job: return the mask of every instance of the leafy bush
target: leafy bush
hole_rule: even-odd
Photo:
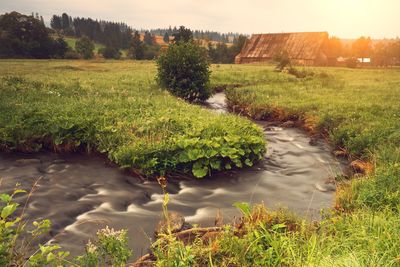
[[[157,61],[158,69],[158,73],[157,78],[160,85],[166,88],[174,95],[189,101],[190,102],[199,101],[203,101],[209,98],[211,92],[209,88],[210,71],[206,51],[202,48],[192,42],[183,43],[183,41],[175,44],[171,44],[165,53],[161,54]]]
[[[109,46],[106,47],[98,49],[98,53],[102,55],[104,58],[109,59],[120,59],[121,57],[121,52],[117,48]]]
[[[84,36],[82,37],[76,41],[75,46],[75,50],[85,59],[89,59],[93,58],[94,54],[93,50],[94,50],[95,47],[93,42],[86,36]]]

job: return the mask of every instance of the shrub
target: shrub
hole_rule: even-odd
[[[84,36],[77,40],[75,46],[75,50],[85,59],[89,59],[93,58],[94,54],[93,51],[95,47],[94,44],[88,37]]]
[[[121,58],[121,54],[120,50],[114,47],[108,46],[104,48],[100,48],[98,51],[98,53],[102,55],[104,58],[109,59],[119,59]]]
[[[209,88],[210,71],[206,51],[202,48],[192,42],[185,43],[180,42],[175,44],[171,44],[167,50],[162,54],[160,56],[157,61],[158,69],[158,74],[157,78],[160,85],[167,88],[171,93],[190,102],[200,101],[204,101],[210,96],[211,92]]]
[[[290,67],[291,63],[289,57],[286,51],[281,51],[281,52],[274,55],[273,59],[277,64],[275,69],[277,70],[275,71],[282,71],[289,65]]]

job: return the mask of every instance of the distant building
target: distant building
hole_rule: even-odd
[[[302,32],[300,33],[285,33],[263,34],[255,34],[246,42],[241,51],[235,58],[235,63],[237,64],[272,61],[278,54],[285,52],[293,64],[296,64],[309,66],[316,65],[325,65],[327,61],[327,57],[323,51],[324,46],[328,40],[329,36],[327,32]]]

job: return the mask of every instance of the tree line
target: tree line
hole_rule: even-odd
[[[325,45],[324,49],[328,59],[328,65],[336,65],[337,58],[341,57],[346,59],[350,65],[356,65],[358,60],[365,62],[369,59],[371,65],[378,66],[387,66],[400,65],[400,40],[399,38],[392,40],[383,40],[375,42],[369,37],[361,37],[348,44],[344,44],[338,37],[331,37]]]
[[[34,16],[33,14],[30,16],[24,15],[17,12],[5,13],[7,14],[0,15],[0,58],[63,58],[68,49],[68,45],[63,38],[52,38],[49,31],[45,26],[43,20],[38,15]]]
[[[230,33],[222,33],[214,31],[202,30],[192,30],[193,38],[196,39],[202,39],[207,41],[211,41],[229,43],[233,43],[235,39],[237,39],[242,34],[229,32]],[[164,41],[166,40],[165,36],[171,36],[178,31],[179,27],[174,26],[174,27],[169,26],[171,27],[167,28],[160,28],[147,30],[152,34],[162,36],[164,37]]]
[[[85,35],[93,41],[100,43],[110,47],[114,47],[118,49],[129,49],[133,31],[129,26],[124,23],[119,23],[88,18],[81,18],[79,17],[73,18],[64,12],[61,16],[57,15],[52,16],[50,24],[51,28],[59,33],[69,36],[80,38]]]

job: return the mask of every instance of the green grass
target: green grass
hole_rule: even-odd
[[[72,37],[68,37],[64,36],[63,38],[67,43],[70,48],[75,49],[75,44],[78,39],[79,38]],[[94,50],[95,54],[98,54],[99,49],[106,47],[102,44],[94,42],[95,47]],[[127,56],[128,51],[126,50],[121,50],[121,54],[122,58],[126,58]]]
[[[382,70],[364,69],[317,68],[312,70],[315,74],[304,79],[298,79],[286,74],[272,72],[272,66],[269,71],[273,77],[269,82],[228,90],[227,94],[229,105],[237,110],[257,118],[279,117],[280,120],[296,119],[306,124],[311,124],[311,128],[320,133],[328,133],[330,139],[334,146],[345,149],[350,155],[352,159],[361,159],[372,162],[375,166],[376,172],[371,174],[371,178],[360,181],[354,179],[351,192],[346,192],[345,196],[350,198],[350,202],[340,204],[354,206],[365,205],[376,208],[389,206],[396,210],[400,203],[400,185],[398,181],[399,175],[397,166],[400,156],[400,69],[386,69]]]
[[[191,266],[400,266],[400,134],[400,69],[360,69],[316,68],[307,70],[315,74],[300,79],[288,74],[274,72],[273,67],[266,65],[246,65],[238,66],[215,66],[213,83],[217,85],[232,85],[237,83],[245,86],[237,88],[228,87],[227,94],[229,107],[239,113],[258,119],[293,120],[313,133],[327,136],[334,146],[344,149],[349,153],[351,161],[357,158],[374,164],[374,170],[365,177],[342,181],[337,196],[336,210],[326,211],[323,221],[316,223],[311,223],[291,215],[287,211],[279,212],[269,212],[259,207],[255,207],[251,216],[244,211],[244,221],[241,227],[227,227],[223,234],[212,241],[204,243],[200,238],[192,244],[185,246],[181,241],[173,240],[169,246],[155,248],[160,263],[169,266],[167,262],[190,263]]]
[[[70,48],[75,49],[75,44],[78,39],[79,38],[69,37],[64,37],[64,39],[67,43]],[[101,44],[95,42],[94,44],[95,46],[94,50],[96,54],[100,48],[104,48],[105,46]]]
[[[337,210],[326,211],[323,220],[318,223],[311,223],[284,212],[269,212],[260,207],[254,207],[251,214],[242,206],[244,218],[240,227],[226,227],[222,235],[209,242],[198,239],[192,244],[186,245],[169,237],[168,242],[154,248],[160,266],[400,266],[400,162],[400,69],[367,69],[315,68],[311,70],[314,74],[302,79],[283,73],[274,72],[271,65],[214,65],[211,83],[215,87],[226,86],[229,106],[237,112],[256,118],[271,118],[283,120],[296,120],[313,132],[328,136],[333,145],[345,149],[352,159],[360,159],[373,163],[375,169],[365,177],[342,181],[337,198]],[[140,170],[145,173],[162,173],[166,171],[192,171],[200,176],[212,169],[238,167],[258,158],[262,152],[263,144],[262,131],[246,120],[230,115],[219,116],[200,107],[190,105],[159,89],[154,83],[155,67],[151,62],[85,61],[22,61],[0,61],[0,143],[3,149],[34,151],[45,148],[59,151],[81,149],[103,152],[120,165]]]
[[[110,160],[125,168],[129,168],[144,175],[162,175],[173,172],[191,173],[198,177],[202,177],[214,171],[249,165],[263,156],[265,142],[262,132],[258,127],[246,120],[233,115],[218,115],[199,106],[190,105],[158,88],[154,81],[156,65],[152,62],[87,61],[15,61],[0,61],[0,146],[3,150],[34,151],[49,149],[61,152],[79,150],[96,151],[106,154]]]

